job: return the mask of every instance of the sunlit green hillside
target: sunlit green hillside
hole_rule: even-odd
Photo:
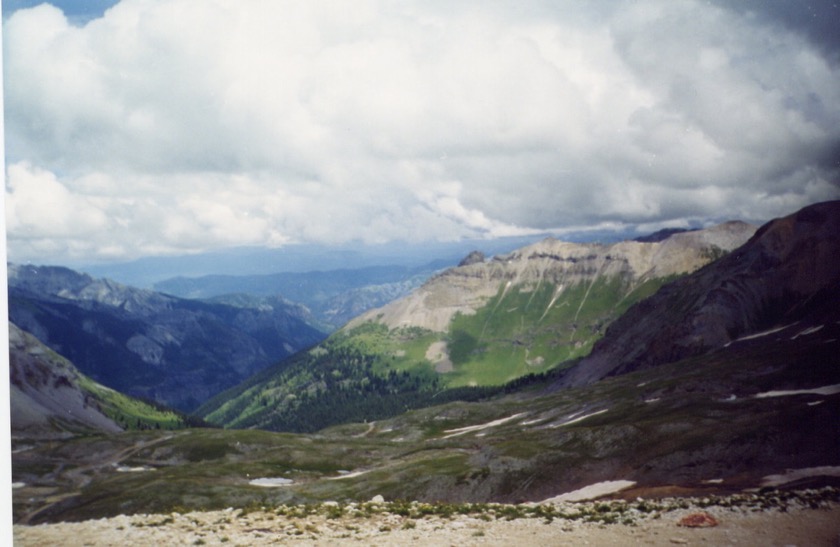
[[[125,429],[178,429],[190,426],[200,425],[201,420],[193,418],[151,402],[142,401],[101,385],[85,376],[80,374],[79,381],[79,386],[93,396],[100,411]]]
[[[338,423],[379,419],[449,400],[469,400],[501,389],[506,384],[523,376],[546,373],[588,353],[607,325],[637,301],[655,292],[667,279],[660,278],[634,284],[622,278],[596,277],[593,283],[581,283],[567,287],[546,282],[535,285],[501,285],[496,295],[474,314],[455,315],[446,334],[415,327],[394,328],[372,321],[337,333],[312,350],[296,356],[207,402],[196,413],[212,423],[234,428],[254,427],[287,431],[312,431]]]
[[[635,302],[655,292],[666,280],[656,279],[634,286],[620,278],[599,278],[592,283],[581,283],[568,287],[546,283],[536,286],[501,286],[497,295],[473,315],[458,314],[451,323],[448,335],[444,339],[451,364],[442,375],[447,386],[476,385],[500,385],[527,374],[546,371],[562,363],[588,354],[594,342],[603,335],[605,327]]]

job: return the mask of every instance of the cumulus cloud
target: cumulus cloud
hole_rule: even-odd
[[[98,18],[76,25],[50,4],[15,11],[4,23],[7,153],[6,191],[9,252],[12,259],[114,258],[242,245],[280,245],[291,242],[404,241],[500,236],[591,225],[673,226],[716,218],[768,219],[815,201],[837,198],[840,146],[840,72],[825,44],[773,19],[704,2],[579,3],[575,2],[446,3],[330,2],[261,2],[254,0],[123,0]]]

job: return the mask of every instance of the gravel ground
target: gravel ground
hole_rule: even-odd
[[[678,509],[666,512],[634,515],[633,524],[604,524],[559,518],[518,518],[511,520],[485,515],[429,516],[414,518],[384,511],[364,516],[345,511],[339,516],[318,513],[300,517],[260,510],[247,512],[238,509],[165,515],[132,515],[74,523],[61,523],[30,526],[14,525],[15,546],[90,546],[239,545],[244,546],[273,545],[317,546],[338,545],[440,546],[577,545],[608,546],[644,545],[663,546],[684,545],[791,546],[840,546],[840,503],[828,502],[818,508],[792,507],[771,509],[711,507]],[[683,516],[704,511],[720,523],[710,528],[686,528],[677,524]]]

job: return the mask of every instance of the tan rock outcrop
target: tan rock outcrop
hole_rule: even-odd
[[[740,246],[754,234],[756,227],[742,222],[728,222],[707,229],[676,234],[662,241],[654,242],[625,241],[613,244],[571,243],[549,238],[488,261],[467,261],[464,265],[447,270],[432,278],[412,293],[383,307],[366,312],[349,323],[347,329],[368,321],[382,322],[391,328],[415,326],[443,333],[455,313],[472,314],[500,291],[507,291],[514,287],[521,291],[531,290],[544,282],[554,284],[559,292],[581,282],[590,283],[598,277],[623,277],[631,282],[641,282],[650,278],[689,273],[712,261],[716,257]]]

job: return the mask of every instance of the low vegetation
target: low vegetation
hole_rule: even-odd
[[[246,382],[211,399],[195,412],[210,423],[230,428],[254,427],[276,431],[311,432],[340,423],[380,420],[411,410],[452,401],[476,401],[556,374],[589,352],[608,324],[635,302],[655,292],[667,279],[655,279],[633,286],[620,279],[597,279],[592,286],[581,283],[561,291],[551,282],[535,286],[500,287],[498,294],[473,315],[456,314],[446,335],[417,327],[390,328],[374,320],[334,334],[314,349],[292,357]],[[431,345],[440,344],[450,365],[443,367],[427,354]]]

